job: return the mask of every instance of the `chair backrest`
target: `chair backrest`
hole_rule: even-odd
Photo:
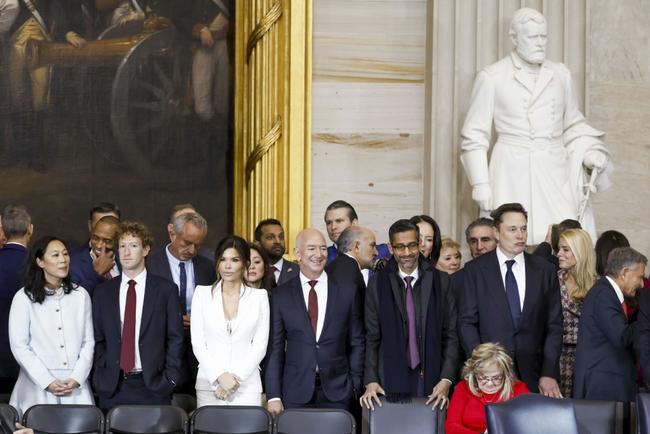
[[[382,407],[375,406],[375,410],[371,411],[365,408],[363,410],[363,434],[390,434],[397,433],[422,434],[432,434],[443,433],[444,419],[444,415],[440,410],[432,411],[430,405],[425,405],[426,398],[418,398],[412,399],[411,403],[406,404],[398,403],[391,403],[382,398]]]
[[[172,405],[182,408],[185,412],[189,414],[196,410],[197,406],[196,398],[191,395],[187,394],[173,394],[172,401]]]
[[[574,406],[577,423],[580,434],[611,434],[616,432],[616,401],[580,400],[571,400]]]
[[[39,433],[76,434],[102,434],[104,430],[104,416],[100,409],[92,405],[58,404],[39,404],[31,407],[23,414],[23,425],[28,427]]]
[[[204,406],[197,409],[191,417],[190,426],[190,432],[198,434],[270,434],[273,432],[273,421],[271,416],[264,408],[257,406]]]
[[[151,434],[186,434],[188,430],[189,419],[187,413],[181,408],[169,405],[125,405],[113,408],[108,413],[106,419],[107,433]]]
[[[650,434],[650,394],[646,393],[641,393],[637,395],[636,401],[637,421],[637,434]]]
[[[0,404],[0,433],[13,433],[15,427],[15,423],[19,421],[19,417],[17,412],[14,407],[8,404]]]
[[[348,412],[344,410],[326,409],[287,409],[278,416],[276,430],[276,434],[356,434],[356,424],[353,416]]]
[[[487,429],[490,434],[560,434],[579,434],[573,403],[569,400],[548,398],[537,394],[525,394],[500,404],[491,404],[486,406]]]

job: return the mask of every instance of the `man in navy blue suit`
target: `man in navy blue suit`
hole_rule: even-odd
[[[120,222],[117,218],[112,215],[106,215],[98,220],[95,224],[92,230],[89,245],[84,245],[74,249],[70,253],[70,275],[73,282],[85,288],[92,297],[95,287],[106,280],[119,276],[120,272],[120,266],[114,251],[115,242],[115,237],[119,228]]]
[[[145,258],[149,253],[151,241],[148,231],[141,223],[123,222],[118,237],[118,249],[124,271],[121,277],[110,280],[99,285],[93,296],[93,318],[95,343],[93,385],[95,391],[99,396],[99,407],[106,411],[117,405],[170,405],[174,387],[184,379],[181,368],[183,351],[183,327],[177,288],[175,284],[148,272],[145,266]]]
[[[359,303],[359,295],[352,284],[343,285],[328,276],[324,271],[327,254],[327,246],[324,238],[318,230],[311,228],[301,231],[296,240],[295,255],[299,259],[300,275],[273,290],[271,348],[265,377],[269,412],[275,416],[286,408],[309,407],[347,409],[353,396],[361,389],[365,341]]]
[[[8,321],[11,304],[15,294],[23,285],[23,278],[24,264],[28,255],[26,247],[33,233],[33,226],[29,215],[23,206],[6,206],[2,214],[3,230],[7,239],[6,243],[0,250],[0,346],[3,350],[0,354],[0,393],[10,393],[18,376],[19,367],[9,350]]]
[[[639,316],[639,321],[629,324],[627,318],[627,306],[624,298],[633,298],[637,290],[643,287],[643,279],[647,262],[646,257],[630,247],[615,248],[609,255],[605,272],[606,276],[600,278],[589,291],[584,301],[580,318],[575,361],[573,398],[581,399],[621,401],[634,401],[637,391],[634,344],[636,329],[643,316]],[[642,364],[642,368],[647,372],[647,367]]]
[[[466,355],[470,354],[475,347],[484,342],[501,342],[512,355],[519,378],[534,392],[538,391],[546,396],[561,397],[557,381],[559,377],[559,361],[562,345],[563,326],[559,285],[556,270],[547,260],[525,252],[527,236],[527,213],[520,203],[507,203],[500,206],[490,214],[496,226],[497,248],[474,259],[465,265],[463,276],[462,292],[459,298],[458,319],[458,331],[461,343]]]

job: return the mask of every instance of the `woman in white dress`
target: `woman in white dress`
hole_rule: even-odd
[[[13,299],[10,311],[8,328],[11,350],[20,367],[20,372],[9,402],[16,408],[21,416],[30,406],[38,404],[94,404],[93,395],[88,382],[88,376],[92,366],[94,346],[91,301],[87,291],[72,284],[69,277],[70,260],[64,242],[54,237],[46,236],[36,241],[30,251],[24,288],[17,292]]]
[[[245,273],[250,263],[250,250],[246,240],[236,236],[230,236],[220,241],[215,254],[218,278],[214,285],[206,286],[197,286],[193,295],[191,323],[191,338],[194,353],[199,363],[199,367],[196,384],[197,406],[212,405],[262,405],[262,388],[259,366],[266,353],[270,323],[269,304],[266,290],[248,287],[244,283]]]

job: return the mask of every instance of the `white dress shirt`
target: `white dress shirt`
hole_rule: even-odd
[[[349,253],[343,253],[356,261],[362,275],[364,282],[366,286],[367,287],[369,279],[369,274],[370,270],[368,269],[362,269],[358,261],[354,256]]]
[[[135,361],[133,370],[138,371],[142,370],[142,366],[139,349],[139,338],[143,305],[146,287],[146,268],[143,271],[132,279],[123,274],[121,279],[119,297],[120,308],[121,330],[122,330],[124,323],[124,317],[129,280],[135,280],[136,302],[135,342]]]
[[[316,341],[318,341],[320,337],[323,328],[326,310],[328,295],[328,280],[326,272],[323,271],[321,275],[317,278],[317,282],[313,289],[315,289],[318,301],[318,313],[316,337]],[[309,281],[313,279],[307,278],[301,271],[300,275],[300,279],[306,308],[308,309],[309,303],[309,295],[311,288]]]
[[[502,279],[505,289],[505,279],[507,271],[507,266],[506,261],[512,259],[516,260],[512,267],[512,271],[517,282],[521,310],[523,311],[524,302],[526,290],[526,280],[525,263],[524,252],[520,253],[513,258],[508,258],[501,250],[497,245],[496,254],[499,262]]]
[[[414,271],[412,273],[408,274],[404,272],[400,269],[398,267],[398,273],[400,277],[404,282],[405,286],[407,284],[404,280],[404,278],[409,276],[414,278],[411,282],[412,289],[413,287],[414,289],[416,283],[419,278],[419,271],[417,267],[416,267]]]
[[[186,299],[187,313],[191,315],[191,308],[194,290],[195,290],[195,279],[192,260],[184,261],[179,260],[169,251],[169,243],[165,249],[174,283],[179,287],[179,297],[180,295],[180,268],[179,264],[182,262],[185,264],[186,278]]]
[[[608,276],[606,276],[607,279],[614,289],[618,299],[621,304],[623,303],[624,299],[624,295],[622,291],[618,285],[613,279]]]

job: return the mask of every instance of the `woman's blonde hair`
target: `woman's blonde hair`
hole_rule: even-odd
[[[441,241],[441,250],[445,248],[454,248],[459,251],[461,247],[459,243],[448,237],[443,237]]]
[[[513,396],[513,387],[516,377],[514,370],[514,364],[512,359],[506,350],[501,344],[495,343],[484,343],[479,345],[473,350],[470,358],[465,362],[462,373],[463,377],[467,382],[471,392],[476,396],[481,396],[481,392],[478,385],[478,377],[489,367],[496,366],[501,372],[503,376],[503,380],[501,384],[501,391],[499,395],[499,401],[504,401]]]
[[[571,229],[564,232],[560,235],[560,240],[564,240],[568,245],[572,252],[576,260],[576,265],[567,271],[574,279],[577,286],[568,294],[575,300],[583,300],[594,283],[596,279],[596,258],[593,243],[589,234],[585,231],[581,229]]]

